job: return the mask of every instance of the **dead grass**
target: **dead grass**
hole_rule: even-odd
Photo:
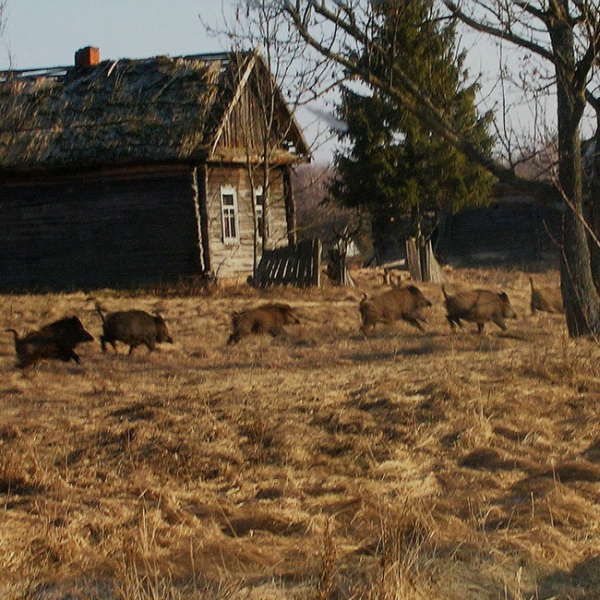
[[[516,600],[535,598],[600,598],[600,432],[598,346],[587,340],[569,340],[561,316],[529,313],[528,274],[510,270],[448,270],[448,284],[507,290],[520,317],[503,333],[493,325],[480,337],[472,324],[453,334],[445,320],[440,288],[429,284],[420,286],[434,304],[425,334],[403,323],[377,329],[365,339],[359,333],[358,299],[382,289],[381,273],[356,272],[357,288],[312,290],[231,288],[197,296],[164,290],[159,294],[120,294],[104,289],[93,295],[109,309],[161,309],[176,342],[148,355],[145,349],[102,355],[98,343],[79,346],[82,364],[45,363],[26,377],[15,369],[11,335],[0,337],[0,511],[0,595],[10,600],[85,598],[102,600],[298,598]],[[23,331],[74,312],[96,336],[101,330],[93,299],[83,294],[0,297],[1,325]],[[231,311],[253,306],[263,299],[282,299],[298,308],[303,324],[289,327],[285,336],[247,338],[235,347],[227,346]],[[535,276],[540,285],[557,281],[552,271]]]

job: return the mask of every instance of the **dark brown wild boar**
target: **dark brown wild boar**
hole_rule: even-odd
[[[268,333],[274,337],[284,331],[283,326],[289,324],[298,324],[300,321],[295,311],[290,305],[283,303],[269,303],[261,306],[243,311],[235,311],[232,315],[232,332],[228,340],[228,344],[237,344],[242,338],[252,334],[264,334]]]
[[[85,329],[80,319],[76,316],[72,316],[63,318],[42,327],[38,332],[39,334],[48,335],[61,342],[73,348],[78,344],[86,342],[93,341],[94,337]]]
[[[496,293],[488,290],[476,290],[460,292],[452,296],[448,295],[446,291],[442,286],[447,313],[447,319],[453,329],[457,325],[462,326],[461,320],[477,323],[478,333],[482,333],[486,322],[492,321],[502,329],[506,331],[506,325],[504,320],[509,318],[516,319],[517,316],[505,292]]]
[[[149,351],[154,351],[157,343],[173,343],[164,319],[159,315],[151,315],[141,310],[118,311],[104,315],[100,306],[96,304],[96,309],[103,321],[103,333],[100,339],[102,351],[106,353],[106,343],[111,344],[116,353],[116,341],[129,345],[129,356],[137,346],[145,344]]]
[[[363,335],[374,328],[377,323],[389,323],[399,320],[403,320],[423,331],[422,323],[428,323],[420,311],[424,308],[429,307],[433,304],[424,296],[419,288],[413,285],[393,289],[369,300],[365,294],[359,305],[362,321],[360,331]]]
[[[529,277],[531,288],[531,300],[530,304],[532,315],[537,311],[543,311],[551,313],[564,313],[564,308],[562,296],[560,289],[557,287],[535,287],[532,277]]]
[[[78,317],[74,316],[64,318],[44,326],[40,329],[29,333],[21,338],[13,328],[5,331],[13,333],[18,366],[23,369],[40,361],[54,359],[66,362],[73,360],[79,364],[81,360],[74,349],[77,344],[94,340],[92,335],[86,331]]]

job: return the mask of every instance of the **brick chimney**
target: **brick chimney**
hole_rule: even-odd
[[[88,67],[93,66],[99,64],[100,60],[100,51],[98,47],[87,46],[76,51],[75,56],[75,67]]]

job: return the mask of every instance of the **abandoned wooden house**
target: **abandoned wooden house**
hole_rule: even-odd
[[[213,272],[221,279],[248,277],[255,266],[255,252],[295,242],[295,207],[290,174],[293,164],[310,160],[310,152],[302,132],[276,86],[262,56],[256,52],[99,61],[99,49],[89,47],[77,51],[74,66],[0,73],[0,287],[5,290],[33,290],[130,286],[171,282]],[[276,106],[271,121],[263,106],[267,92]]]

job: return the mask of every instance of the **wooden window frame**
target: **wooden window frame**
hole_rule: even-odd
[[[238,245],[240,240],[239,231],[239,218],[237,196],[237,192],[235,188],[231,186],[222,186],[220,190],[221,208],[222,234],[222,240],[225,245]],[[232,203],[226,202],[226,199],[232,198]]]

